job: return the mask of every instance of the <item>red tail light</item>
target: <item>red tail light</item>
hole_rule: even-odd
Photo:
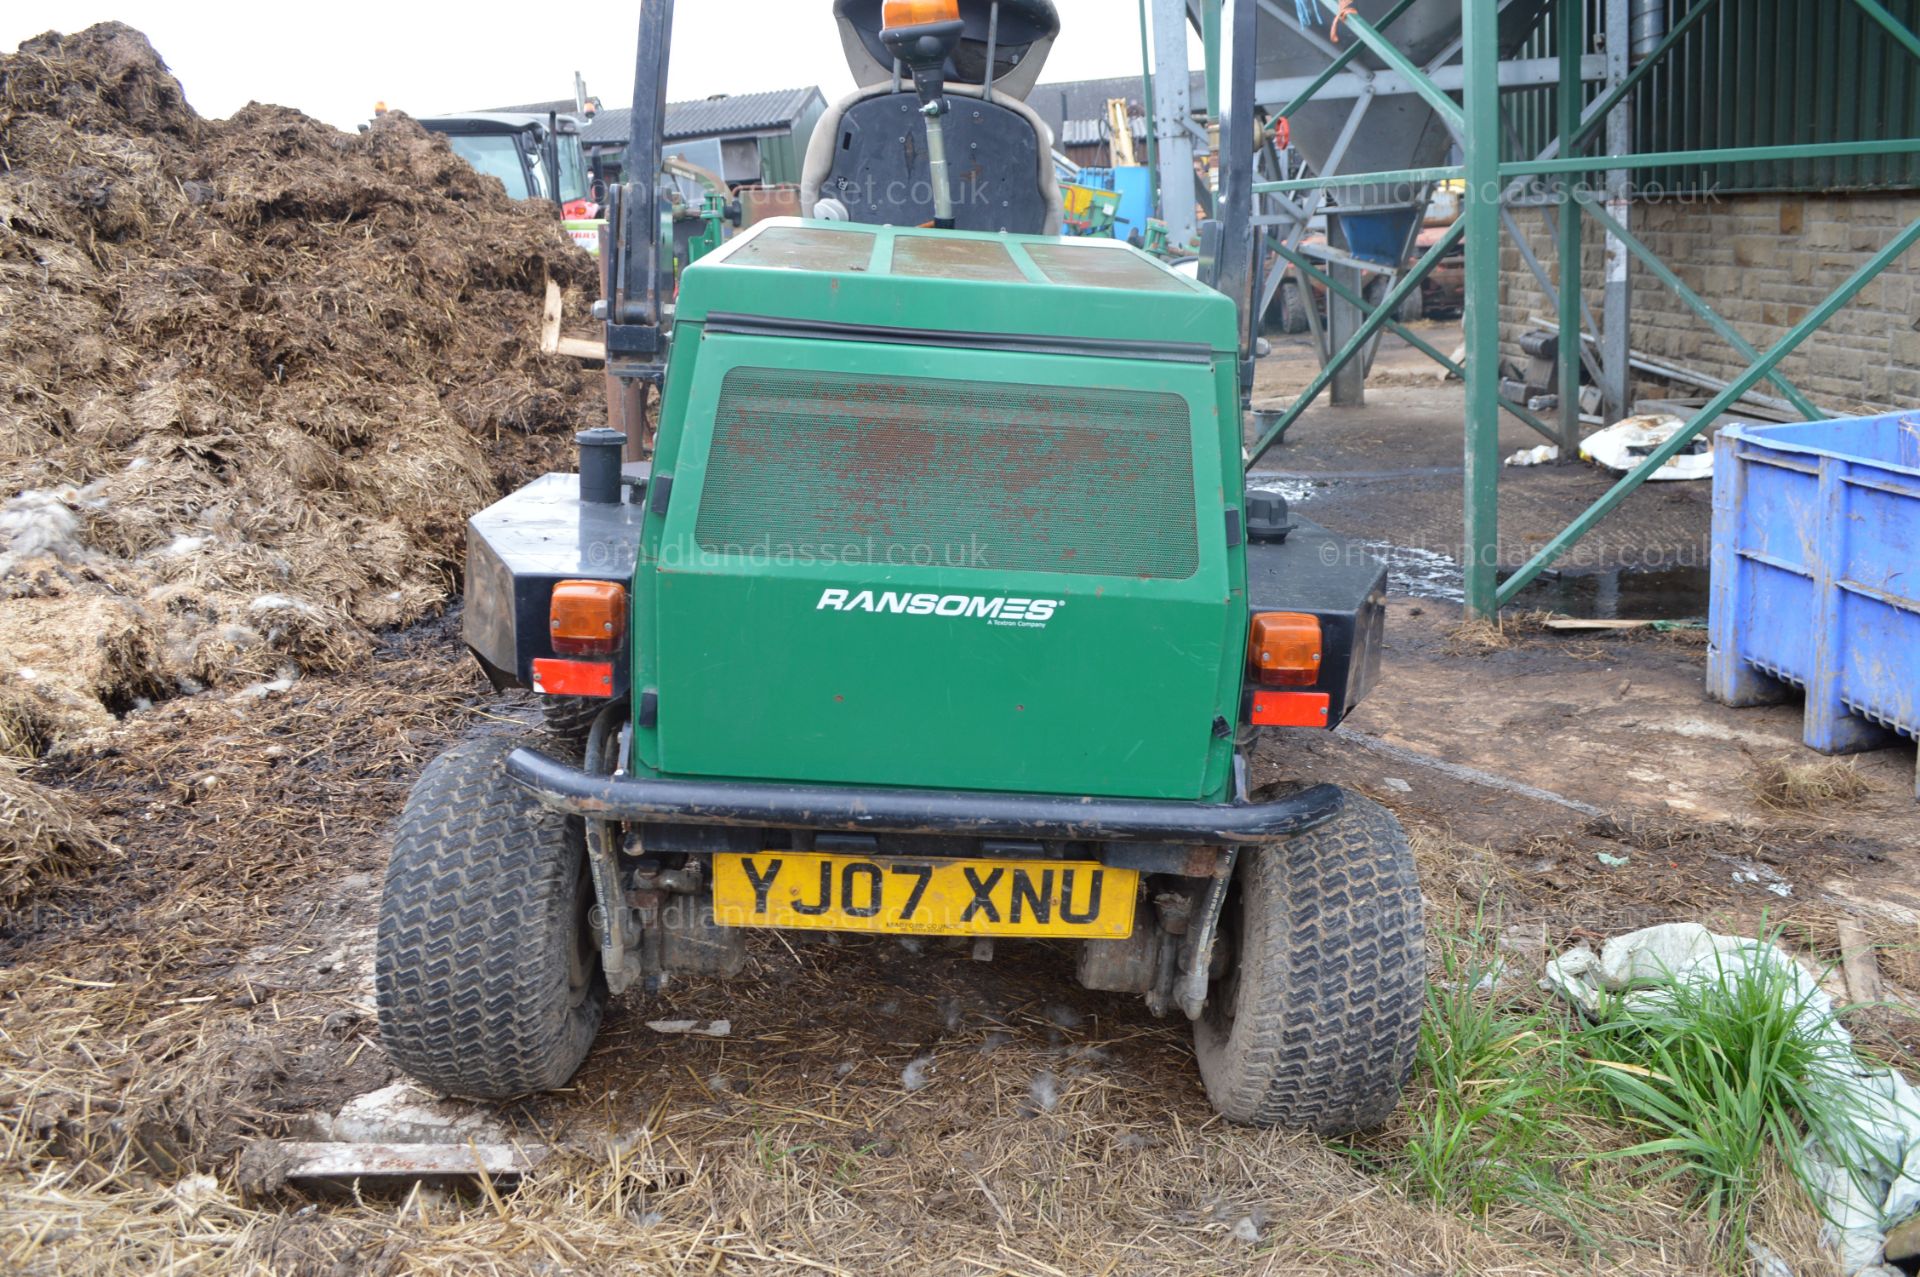
[[[612,663],[549,658],[535,658],[532,663],[534,692],[545,695],[605,698],[613,695],[614,667]]]
[[[1256,691],[1251,695],[1249,721],[1255,725],[1322,728],[1329,726],[1330,698],[1329,693]]]

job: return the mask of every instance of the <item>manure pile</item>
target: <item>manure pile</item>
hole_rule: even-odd
[[[462,521],[502,491],[564,456],[571,432],[601,419],[599,374],[536,353],[541,293],[553,279],[582,314],[597,288],[594,262],[571,245],[551,208],[511,200],[411,120],[392,116],[350,135],[287,108],[252,104],[225,122],[200,118],[144,36],[116,23],[69,35],[43,35],[0,57],[0,768],[77,747],[141,704],[211,689],[254,695],[307,672],[348,670],[367,658],[373,632],[433,615],[456,589]],[[44,805],[11,773],[0,787],[0,863],[88,841],[80,832],[54,830]],[[0,875],[0,895],[15,896],[26,879],[17,863]]]

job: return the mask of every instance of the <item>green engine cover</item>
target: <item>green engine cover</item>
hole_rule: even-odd
[[[684,272],[633,601],[637,762],[659,775],[1215,800],[1227,791],[1245,641],[1244,558],[1228,522],[1241,490],[1234,311],[1231,302],[1122,244],[774,221],[739,237]]]

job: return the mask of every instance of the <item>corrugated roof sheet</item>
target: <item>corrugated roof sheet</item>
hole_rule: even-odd
[[[816,86],[803,88],[731,95],[709,99],[667,104],[665,140],[723,136],[788,128],[817,99],[824,105],[824,97]],[[627,142],[631,134],[630,108],[614,108],[601,111],[583,133],[583,141],[589,145],[617,145]]]
[[[1920,131],[1920,67],[1866,9],[1824,0],[1774,0],[1766,5],[1744,4],[1711,8],[1642,80],[1632,96],[1633,152],[1649,153],[1833,143],[1913,136]],[[1749,192],[1829,192],[1920,187],[1920,159],[1912,154],[1760,161],[1639,170],[1633,180],[1642,198],[1720,197]],[[1525,153],[1535,153],[1556,135],[1554,89],[1538,87],[1502,96]],[[1554,56],[1556,9],[1551,8],[1519,57]],[[1673,29],[1690,12],[1683,0],[1656,0],[1651,6],[1662,31]],[[1920,9],[1914,0],[1885,6],[1910,27]],[[1605,25],[1601,5],[1587,4],[1585,31],[1589,37]]]
[[[1132,110],[1144,113],[1142,96],[1143,82],[1139,75],[1099,79],[1038,84],[1026,101],[1048,124],[1058,139],[1064,135],[1068,121],[1104,120],[1107,113],[1107,102],[1114,98],[1127,98]],[[1203,71],[1192,71],[1190,85],[1191,100],[1196,110],[1203,110],[1206,102],[1205,76]]]
[[[565,99],[496,107],[484,108],[484,113],[515,114],[543,114],[556,113],[568,115],[579,114],[574,100],[570,97]]]
[[[1062,134],[1058,140],[1060,145],[1077,147],[1096,145],[1108,140],[1111,128],[1105,119],[1069,119],[1065,124]],[[1144,141],[1147,135],[1144,117],[1135,116],[1130,119],[1132,133],[1137,141]]]
[[[609,108],[599,111],[592,121],[583,128],[581,135],[583,144],[620,145],[626,142],[630,135],[630,108]]]

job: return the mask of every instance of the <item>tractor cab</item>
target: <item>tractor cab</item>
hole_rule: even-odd
[[[451,149],[482,175],[499,178],[511,199],[549,199],[571,217],[592,217],[593,206],[578,123],[572,116],[521,112],[479,112],[425,117],[418,121],[427,131],[445,136]]]
[[[815,218],[862,223],[1053,235],[1060,230],[1062,208],[1049,127],[1026,102],[1061,26],[1051,0],[835,0],[834,9],[848,65],[859,88],[831,107],[814,132],[803,169],[800,207]]]

